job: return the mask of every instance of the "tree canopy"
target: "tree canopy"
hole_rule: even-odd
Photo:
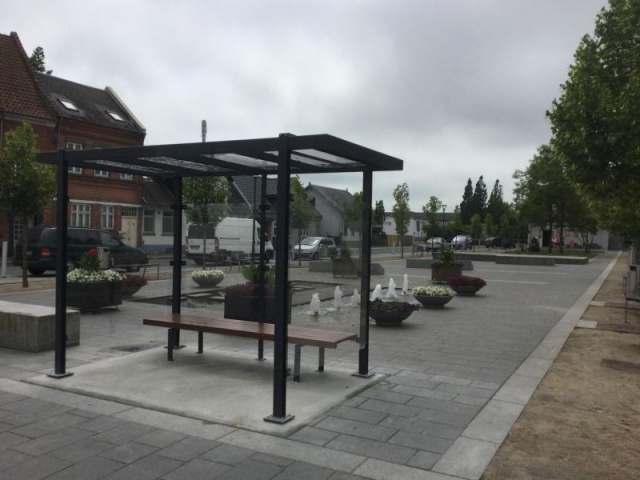
[[[42,47],[38,46],[34,50],[29,58],[29,62],[32,68],[35,72],[44,73],[48,74],[48,75],[52,74],[52,70],[46,70],[45,63],[45,56],[44,51]]]
[[[640,124],[637,120],[640,106],[640,4],[637,0],[610,0],[609,9],[602,9],[596,20],[594,35],[584,35],[575,54],[575,63],[570,67],[567,81],[563,84],[560,99],[554,100],[547,114],[551,121],[553,136],[552,143],[558,150],[572,180],[597,214],[603,226],[616,233],[640,236],[640,209],[628,207],[640,202]]]
[[[465,187],[464,191],[460,205],[460,214],[461,222],[467,226],[470,222],[471,218],[473,214],[472,211],[471,201],[473,196],[473,186],[471,178],[469,178]]]
[[[362,229],[362,212],[363,196],[362,192],[357,192],[353,194],[353,200],[350,202],[345,202],[343,205],[345,226],[352,232],[359,234]]]
[[[393,192],[395,203],[392,210],[392,214],[396,225],[396,233],[400,236],[401,244],[401,255],[403,258],[403,246],[404,236],[408,231],[411,214],[409,203],[409,189],[407,183],[396,186]]]
[[[310,205],[305,191],[299,176],[295,175],[290,178],[290,188],[291,198],[289,211],[290,221],[290,227],[297,230],[298,239],[296,243],[300,243],[302,231],[307,229],[315,214],[314,208]],[[298,255],[299,265],[301,265],[301,255]]]
[[[3,150],[0,153],[0,205],[6,206],[14,217],[20,218],[24,226],[29,226],[32,218],[36,215],[42,214],[53,198],[56,190],[55,173],[53,167],[36,162],[36,136],[30,124],[24,122],[21,126],[7,133],[5,139]],[[23,286],[28,287],[27,272],[27,256],[23,255],[24,260],[23,269]],[[26,229],[25,227],[22,245],[26,247]]]
[[[194,224],[203,226],[210,225],[214,227],[226,216],[227,210],[227,201],[229,194],[229,185],[226,178],[218,177],[189,177],[184,180],[183,187],[183,196],[184,200],[187,205],[185,212],[188,221]],[[203,235],[203,268],[206,268],[206,256],[207,252],[206,235]]]
[[[423,227],[423,231],[425,232],[425,237],[432,237],[444,234],[439,219],[439,214],[443,206],[442,200],[435,196],[431,196],[428,202],[423,207],[423,212],[425,215],[426,222]]]

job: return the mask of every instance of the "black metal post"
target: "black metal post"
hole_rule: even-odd
[[[266,215],[267,205],[266,201],[267,191],[267,175],[263,174],[261,178],[261,191],[260,214],[261,231],[260,248],[260,252],[261,266],[263,260],[265,257],[265,247],[266,237],[265,233],[266,229]]]
[[[289,315],[290,305],[288,301],[288,258],[286,253],[288,248],[289,215],[290,173],[290,151],[289,140],[290,134],[280,134],[279,140],[278,175],[277,183],[278,187],[277,220],[277,230],[275,251],[277,260],[276,265],[275,291],[276,305],[276,317],[274,327],[274,369],[273,392],[273,414],[265,418],[265,421],[283,424],[295,418],[286,414],[287,340],[288,332],[287,319]]]
[[[180,313],[181,309],[181,287],[182,253],[182,177],[175,177],[173,180],[173,190],[174,202],[172,207],[174,214],[173,254],[172,285],[172,313]],[[174,346],[179,348],[179,335]]]
[[[257,177],[253,175],[253,191],[252,214],[252,238],[251,261],[251,265],[254,265],[255,261],[255,239],[256,205],[256,183]]]
[[[56,228],[56,280],[55,303],[55,349],[54,372],[48,376],[54,378],[62,378],[74,374],[66,371],[66,317],[67,303],[66,296],[67,286],[66,282],[67,266],[67,249],[68,185],[68,167],[65,150],[60,150],[57,168]]]
[[[360,318],[360,332],[359,339],[360,345],[358,371],[353,375],[365,377],[369,377],[373,375],[369,370],[368,359],[369,361],[369,312],[371,243],[372,215],[371,211],[372,199],[372,172],[366,169],[363,173],[362,219],[361,224],[362,231],[361,242],[361,295]]]
[[[445,213],[446,205],[443,205],[442,208],[443,209],[442,216],[442,236],[444,242],[445,228]]]

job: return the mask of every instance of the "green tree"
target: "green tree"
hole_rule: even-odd
[[[451,236],[454,236],[460,234],[468,234],[468,228],[463,224],[461,216],[460,206],[455,206],[453,214],[451,220],[447,223],[447,228]]]
[[[463,199],[460,205],[460,215],[461,221],[463,225],[469,225],[472,214],[472,207],[471,203],[473,195],[473,186],[471,178],[469,178],[465,187],[463,195]]]
[[[374,210],[372,216],[372,223],[377,226],[383,226],[385,219],[385,209],[383,201],[380,200],[375,202]]]
[[[187,206],[185,212],[188,221],[193,224],[201,226],[205,233],[203,236],[203,269],[206,269],[207,239],[206,231],[214,229],[221,220],[226,216],[227,208],[227,201],[229,194],[229,185],[227,179],[222,177],[189,177],[184,180],[183,189],[183,198]],[[180,221],[178,217],[175,221]]]
[[[362,229],[362,192],[357,192],[353,194],[353,200],[350,202],[345,202],[343,205],[345,227],[352,232],[359,235]]]
[[[301,239],[301,232],[308,227],[315,215],[315,211],[308,201],[307,195],[300,181],[300,177],[296,175],[291,177],[290,182],[290,190],[292,197],[289,210],[290,222],[290,227],[297,230],[297,243],[299,246]],[[298,256],[298,265],[301,266],[302,260],[300,250]]]
[[[482,219],[480,215],[476,213],[472,216],[470,224],[470,233],[476,244],[479,244],[483,229]]]
[[[392,214],[395,222],[397,234],[400,236],[401,248],[401,257],[404,257],[403,247],[404,241],[404,236],[407,233],[410,221],[411,214],[409,204],[409,189],[407,184],[405,183],[396,187],[393,192],[395,203],[392,210]]]
[[[484,227],[484,233],[485,231],[486,236],[490,237],[495,236],[496,229],[492,219],[491,215],[487,215],[485,216]]]
[[[44,51],[42,47],[38,46],[34,50],[29,58],[29,62],[32,68],[35,72],[44,73],[48,74],[48,75],[52,74],[52,70],[46,70],[45,63],[45,56]]]
[[[19,218],[23,226],[23,236],[21,242],[23,249],[27,249],[27,227],[31,226],[34,215],[42,214],[53,198],[56,190],[55,173],[53,167],[38,163],[36,159],[36,135],[30,125],[24,121],[21,126],[7,133],[5,138],[4,147],[0,155],[0,204],[8,208],[14,218]],[[27,260],[26,253],[23,257],[22,273],[23,287],[28,287]]]
[[[633,236],[640,241],[640,209],[629,207],[640,203],[640,190],[637,185],[640,174],[640,124],[637,120],[640,108],[640,4],[637,0],[610,0],[609,8],[601,10],[596,20],[594,34],[583,36],[574,57],[574,64],[570,67],[567,81],[563,84],[560,99],[554,100],[547,114],[551,121],[553,136],[552,142],[560,152],[572,180],[587,199],[602,226],[613,232]]]
[[[470,210],[471,216],[475,215],[475,214],[479,215],[482,220],[485,216],[487,204],[487,189],[482,174],[476,183],[473,194],[471,198],[470,205]]]
[[[503,199],[503,192],[502,187],[499,181],[500,180],[496,180],[488,200],[487,203],[487,215],[490,216],[494,225],[499,225],[501,217],[502,217],[506,210],[506,205]]]
[[[520,210],[524,218],[535,224],[544,228],[547,224],[552,232],[555,224],[562,234],[568,218],[582,216],[583,205],[574,185],[570,180],[561,157],[555,148],[549,145],[542,145],[531,161],[526,171],[522,172],[518,171],[515,175],[516,181],[515,193]],[[550,241],[548,248],[551,253],[552,246]],[[560,242],[560,251],[563,252],[563,246]]]
[[[423,225],[423,230],[425,233],[425,240],[431,237],[437,236],[442,232],[443,235],[439,214],[442,208],[443,203],[437,196],[431,196],[428,202],[423,207],[423,212],[427,221]]]

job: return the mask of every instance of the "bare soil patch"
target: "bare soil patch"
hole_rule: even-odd
[[[640,334],[600,329],[576,329],[572,334],[482,477],[483,480],[555,479],[562,480],[626,480],[640,478],[640,372],[632,366],[640,364]],[[605,306],[589,306],[582,319],[624,326],[624,309],[610,305],[623,303],[622,277],[625,273],[627,256],[623,253],[593,301],[604,302]],[[629,309],[627,324],[636,327],[640,325],[640,310]]]

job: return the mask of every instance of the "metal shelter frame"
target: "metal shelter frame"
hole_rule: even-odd
[[[220,176],[277,175],[276,241],[275,250],[276,257],[275,276],[276,320],[274,334],[273,412],[264,420],[283,424],[294,417],[286,413],[287,324],[285,320],[288,316],[288,248],[290,175],[297,174],[359,172],[363,173],[362,232],[371,232],[372,179],[374,171],[395,171],[403,169],[404,161],[327,134],[297,136],[285,133],[273,138],[112,148],[89,150],[44,152],[37,155],[38,162],[57,166],[57,186],[56,219],[57,227],[56,294],[55,298],[56,322],[54,371],[50,377],[62,378],[73,374],[66,370],[66,285],[68,206],[68,168],[73,167],[105,170],[173,180],[174,218],[181,219],[182,203],[182,179],[187,177]],[[363,297],[360,310],[359,355],[358,371],[354,375],[369,376],[369,305],[371,245],[371,236],[363,233],[361,241],[361,290]],[[180,313],[182,221],[174,221],[173,254],[172,313]]]

